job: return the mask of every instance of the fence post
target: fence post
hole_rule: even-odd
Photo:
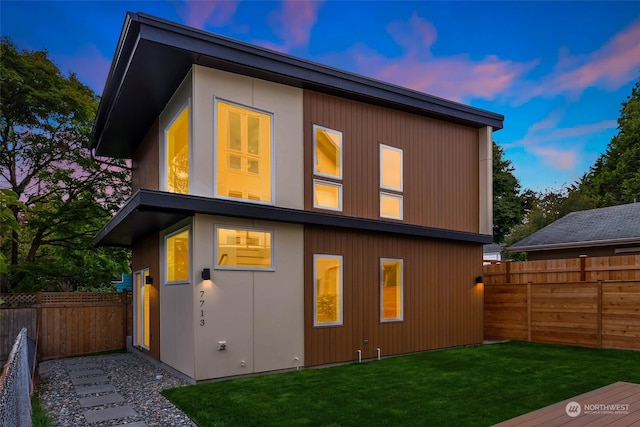
[[[531,316],[531,304],[532,306],[531,299],[531,288],[532,282],[528,281],[530,282],[527,282],[527,336],[528,342],[532,342],[531,329],[531,325],[532,321]]]
[[[598,303],[597,308],[598,312],[597,317],[598,321],[597,326],[597,338],[598,348],[602,348],[602,322],[603,300],[602,302],[603,296],[603,284],[602,280],[597,281],[598,287]]]
[[[585,268],[587,255],[579,255],[580,267],[580,281],[584,282],[585,280],[586,282],[586,275]]]
[[[506,283],[509,284],[511,283],[510,271],[511,269],[511,260],[507,260],[505,264],[506,264]]]

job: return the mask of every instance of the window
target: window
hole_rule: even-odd
[[[150,307],[150,295],[152,285],[147,283],[147,279],[149,276],[149,269],[138,271],[133,274],[134,285],[135,313],[135,345],[148,349],[150,344],[150,319],[149,315]]]
[[[382,258],[380,262],[381,269],[380,274],[381,308],[380,309],[381,321],[396,321],[403,320],[403,261],[399,259],[392,259]]]
[[[319,208],[342,211],[342,133],[338,131],[333,130],[316,125],[313,126],[314,140],[314,175],[323,179],[314,179],[314,207]]]
[[[170,192],[188,194],[189,174],[189,109],[186,105],[182,110],[173,120],[165,132],[166,150],[166,190]]]
[[[216,262],[215,269],[222,269],[245,270],[263,270],[274,271],[273,242],[273,230],[267,230],[253,229],[245,228],[216,226]]]
[[[223,198],[240,199],[271,204],[273,200],[272,147],[272,129],[273,115],[243,106],[220,100],[216,100],[216,124],[217,128],[216,139],[217,172],[216,177],[216,196]]]
[[[380,147],[380,186],[381,190],[387,190],[380,192],[380,216],[386,218],[399,219],[403,219],[403,151],[400,149],[381,144]]]
[[[343,312],[342,301],[343,288],[342,283],[342,256],[334,255],[314,255],[314,326],[318,326],[341,325]]]
[[[165,237],[166,284],[187,283],[189,280],[189,264],[190,257],[189,228],[184,228]]]

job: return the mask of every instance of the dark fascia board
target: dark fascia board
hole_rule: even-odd
[[[105,226],[94,239],[94,245],[131,247],[136,241],[168,227],[185,218],[199,214],[216,215],[310,225],[318,225],[353,229],[388,233],[400,235],[442,239],[483,244],[492,243],[492,236],[481,234],[413,225],[409,224],[342,216],[317,212],[224,200],[144,189],[138,191],[125,205]]]
[[[193,65],[197,64],[288,85],[321,92],[475,127],[492,126],[494,130],[502,129],[504,117],[501,115],[323,65],[227,38],[141,13],[127,13],[122,31],[103,93],[93,130],[92,145],[99,155],[131,158],[140,140]]]

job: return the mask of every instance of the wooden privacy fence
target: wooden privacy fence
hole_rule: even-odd
[[[491,340],[514,339],[545,343],[556,343],[605,348],[616,348],[640,350],[640,255],[608,257],[522,262],[507,262],[484,266],[484,323],[485,339]]]
[[[126,337],[132,334],[132,296],[131,292],[115,293],[53,292],[42,292],[35,295],[35,303],[29,307],[11,307],[11,302],[17,298],[32,298],[30,297],[2,296],[7,302],[1,310],[3,316],[2,341],[0,345],[4,347],[5,329],[5,320],[12,319],[11,324],[17,327],[32,325],[29,334],[33,339],[38,338],[38,351],[41,358],[46,359],[71,356],[126,348]]]

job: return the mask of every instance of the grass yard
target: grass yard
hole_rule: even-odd
[[[363,363],[207,383],[165,390],[163,394],[201,426],[323,426],[327,427],[372,426],[488,426],[617,381],[640,383],[640,352],[536,344],[523,342],[508,343],[428,352]]]

